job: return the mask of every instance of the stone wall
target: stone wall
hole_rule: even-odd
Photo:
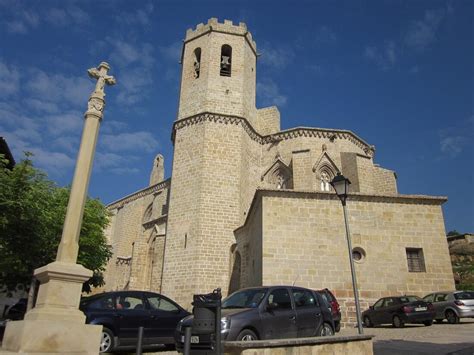
[[[362,308],[366,308],[380,297],[392,295],[411,294],[422,296],[434,291],[453,289],[453,278],[445,234],[441,205],[444,199],[415,196],[380,196],[358,194],[350,196],[347,204],[353,247],[361,247],[366,255],[361,261],[356,263],[356,269]],[[260,222],[258,214],[252,214],[245,226],[249,232],[248,239],[263,238],[261,243],[263,259],[261,272],[263,285],[290,284],[317,289],[328,288],[334,291],[341,304],[344,323],[354,323],[354,315],[351,276],[341,203],[333,193],[311,193],[287,191],[260,191],[254,207],[258,211],[260,202],[263,208]],[[408,272],[406,248],[422,248],[427,272]],[[258,253],[242,255],[242,260],[249,264],[257,261]],[[251,234],[254,228],[262,223],[262,233]],[[248,245],[258,246],[259,242],[249,240]]]
[[[229,355],[310,355],[344,354],[359,355],[369,355],[373,354],[373,345],[372,336],[368,335],[357,335],[359,336],[315,337],[288,339],[279,339],[260,341],[232,342],[224,342],[224,354]]]
[[[112,213],[111,222],[105,234],[109,243],[112,247],[113,255],[109,261],[104,275],[106,284],[104,290],[137,289],[157,290],[161,284],[161,273],[154,276],[156,281],[150,282],[150,268],[151,261],[150,250],[154,238],[150,238],[155,228],[163,235],[166,231],[166,224],[169,200],[169,180],[166,180],[136,192],[108,205],[108,210]]]

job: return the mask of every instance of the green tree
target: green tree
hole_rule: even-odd
[[[58,187],[42,172],[34,167],[30,158],[32,153],[25,153],[25,158],[11,170],[7,169],[7,160],[0,154],[0,287],[10,292],[20,287],[26,290],[30,287],[34,270],[55,260],[57,249],[60,241],[70,190],[66,188]],[[103,274],[107,262],[112,254],[110,248],[107,244],[104,232],[109,220],[109,214],[105,207],[99,200],[88,198],[85,205],[84,215],[79,242],[78,263],[93,271],[93,277],[83,285],[83,290],[89,292],[93,288],[104,284]]]

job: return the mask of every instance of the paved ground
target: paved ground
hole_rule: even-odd
[[[374,341],[374,355],[397,355],[401,354],[418,355],[474,355],[474,319],[467,320],[463,319],[460,324],[452,325],[445,322],[427,327],[423,325],[407,325],[403,328],[394,329],[390,326],[381,326],[373,328],[364,328],[364,334],[370,334],[375,336]],[[344,329],[336,335],[357,335],[357,328],[351,329]],[[177,354],[177,352],[155,352],[154,354],[160,355]]]
[[[427,327],[420,325],[407,325],[403,328],[395,329],[390,326],[381,326],[374,328],[364,328],[364,334],[374,335],[374,355],[396,355],[400,354],[419,355],[474,355],[474,319],[467,320],[463,319],[460,324],[452,325],[445,322]],[[144,352],[144,354],[169,355],[174,355],[178,352],[160,351],[156,348],[151,352]],[[357,334],[357,328],[343,329],[336,335],[353,335]],[[125,351],[120,354],[126,354]]]
[[[364,333],[374,335],[374,355],[388,355],[403,354],[418,355],[433,354],[440,355],[444,354],[459,355],[474,355],[474,319],[463,319],[460,324],[452,325],[445,322],[427,327],[420,325],[407,325],[403,328],[394,329],[390,326],[382,326],[374,328],[364,328]],[[357,334],[357,329],[343,329],[339,334],[344,335],[348,335]]]

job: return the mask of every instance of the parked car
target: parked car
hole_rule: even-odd
[[[299,287],[283,286],[272,286],[270,287],[256,287],[243,289],[235,292],[222,301],[221,336],[222,340],[233,341],[246,341],[266,339],[319,336],[334,335],[334,323],[331,312],[320,295],[315,291]],[[175,333],[176,349],[182,351],[184,343],[184,337],[185,327],[192,326],[194,316],[189,316],[180,321]],[[211,345],[211,340],[209,335],[198,334],[192,333],[191,343],[192,349],[208,349]]]
[[[438,292],[427,295],[423,299],[427,302],[431,302],[433,305],[436,312],[435,318],[436,322],[441,323],[443,319],[447,319],[448,323],[453,324],[459,323],[460,318],[474,318],[474,291],[454,291],[452,292]]]
[[[27,306],[27,298],[20,298],[17,303],[16,303],[7,309],[5,313],[4,318],[10,320],[21,320],[23,319],[26,312]]]
[[[331,311],[334,322],[335,328],[335,332],[339,332],[340,330],[341,324],[341,317],[340,306],[336,298],[332,292],[328,289],[327,288],[320,290],[316,290],[329,305],[331,307]]]
[[[407,323],[421,323],[427,326],[431,326],[435,317],[435,313],[433,305],[424,301],[420,298],[416,296],[395,296],[393,297],[387,297],[379,299],[376,303],[367,310],[362,313],[362,318],[365,326],[370,327],[382,324],[391,324],[396,328],[402,327]]]
[[[27,306],[27,298],[20,298],[18,302],[6,309],[5,313],[0,321],[0,341],[2,341],[4,334],[7,322],[11,320],[22,320],[26,312]]]
[[[137,346],[139,327],[144,327],[143,340],[143,346],[163,344],[167,347],[174,348],[174,332],[179,321],[189,313],[172,300],[160,294],[143,291],[118,291],[99,294],[81,299],[80,308],[86,315],[86,323],[91,324],[103,325],[100,352],[109,352],[120,348]]]

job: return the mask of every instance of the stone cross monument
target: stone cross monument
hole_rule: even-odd
[[[82,284],[92,276],[93,272],[76,263],[79,245],[78,244],[84,209],[99,129],[105,104],[105,95],[104,90],[105,84],[110,85],[115,84],[115,78],[106,74],[111,67],[103,61],[99,66],[88,70],[89,76],[98,80],[95,89],[89,98],[88,109],[85,114],[85,122],[78,156],[60,244],[58,250],[56,261],[35,270],[34,275],[41,282],[40,286],[36,306],[26,314],[24,320],[9,322],[5,331],[2,347],[5,350],[21,353],[42,353],[55,354],[76,353],[91,354],[98,353],[102,326],[85,325],[85,315],[78,309],[82,288]]]

